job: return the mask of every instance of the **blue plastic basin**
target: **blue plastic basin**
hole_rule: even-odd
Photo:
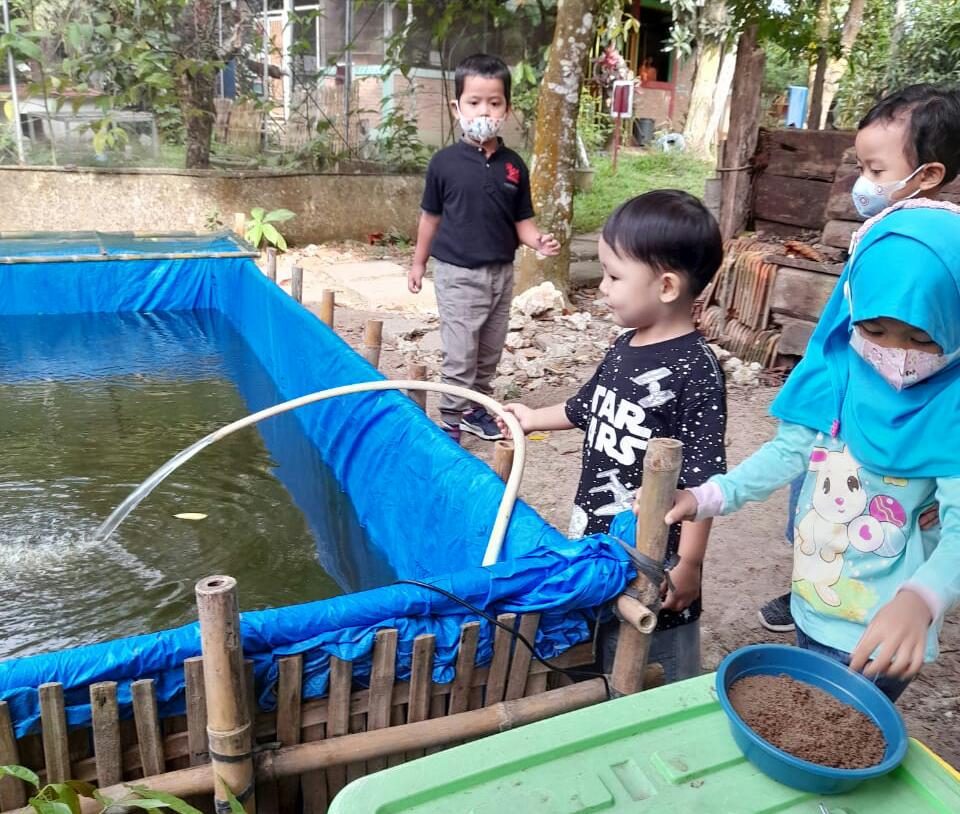
[[[906,753],[908,741],[905,725],[893,703],[869,680],[822,654],[792,646],[765,644],[745,647],[731,653],[721,663],[716,674],[716,688],[720,703],[728,718],[733,738],[748,760],[766,775],[790,787],[818,794],[836,794],[848,791],[864,780],[884,775],[898,766]],[[786,675],[824,690],[843,702],[861,711],[879,727],[887,743],[883,760],[874,767],[853,770],[832,768],[797,758],[769,743],[746,725],[733,708],[728,697],[728,690],[737,680],[753,675]]]

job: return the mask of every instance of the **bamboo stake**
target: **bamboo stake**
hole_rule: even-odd
[[[291,295],[297,303],[302,303],[303,299],[303,269],[299,266],[293,266],[291,273]]]
[[[250,814],[256,813],[252,751],[252,731],[245,687],[236,580],[228,576],[213,576],[199,581],[195,586],[200,626],[207,708],[207,730],[211,760],[211,769],[214,780],[214,800],[216,810],[226,810],[229,806],[226,792],[227,786]]]
[[[455,675],[450,694],[449,713],[451,715],[467,711],[469,704],[469,695],[472,687],[474,670],[480,630],[480,623],[475,621],[463,624],[459,641]]]
[[[369,684],[370,696],[366,730],[372,731],[391,727],[391,704],[395,679],[398,632],[393,628],[379,631],[376,635]],[[374,772],[385,768],[386,762],[379,759],[368,761],[368,772]]]
[[[275,247],[269,247],[266,249],[267,267],[267,276],[271,281],[276,282],[277,274],[277,252]]]
[[[410,364],[408,368],[408,380],[419,381],[426,381],[427,366],[423,364]],[[427,391],[415,390],[417,391],[407,391],[407,395],[424,410],[426,410],[427,402]]]
[[[144,775],[162,774],[165,769],[163,742],[158,715],[154,679],[142,679],[131,683],[131,688],[139,752]]]
[[[202,657],[191,657],[184,661],[188,751],[190,765],[198,765],[208,762],[209,756],[206,727],[206,706]]]
[[[265,782],[330,767],[348,761],[372,760],[416,748],[426,748],[480,737],[504,731],[598,703],[606,698],[605,684],[599,677],[535,696],[497,704],[461,714],[320,741],[315,741],[285,748],[263,751],[257,755],[257,773]],[[153,790],[184,797],[209,793],[215,788],[212,766],[204,765],[180,770],[138,781]],[[122,797],[130,792],[123,784],[99,790],[106,797]],[[100,812],[100,805],[95,801],[83,798],[81,802],[83,812]],[[10,814],[35,814],[32,809],[21,808]]]
[[[7,702],[0,700],[0,765],[16,765],[20,763],[19,752],[10,716]],[[22,781],[12,777],[0,779],[0,811],[25,805],[27,798]]]
[[[320,315],[321,320],[330,328],[334,329],[335,299],[335,292],[331,290],[324,290],[322,297]]]
[[[649,634],[653,632],[656,626],[657,620],[656,614],[636,599],[625,594],[621,594],[616,601],[616,607],[623,620],[629,623],[641,633]]]
[[[328,713],[327,734],[328,738],[338,738],[346,735],[349,731],[352,678],[352,663],[331,655],[330,662],[330,673],[328,699]],[[327,770],[328,793],[332,799],[344,786],[346,782],[345,766],[341,765],[333,765]]]
[[[514,445],[512,441],[502,440],[497,440],[494,445],[494,449],[493,468],[498,477],[505,481],[507,480],[513,467]]]
[[[278,663],[279,671],[277,695],[277,740],[285,746],[301,743],[302,709],[301,705],[302,687],[302,654],[281,658]],[[295,778],[286,778],[279,783],[279,810],[284,812],[296,810],[299,784]]]
[[[490,665],[486,688],[485,706],[490,706],[503,701],[512,651],[512,634],[506,629],[513,630],[516,620],[516,614],[510,613],[498,614],[497,620],[508,629],[497,626],[494,632],[493,656]]]
[[[409,687],[410,691],[407,718],[408,724],[430,719],[430,696],[435,650],[435,636],[431,634],[421,634],[414,639]],[[423,756],[423,749],[409,751],[406,756],[408,761]]]
[[[517,639],[514,645],[514,651],[509,673],[504,699],[508,701],[522,697],[526,686],[532,655],[531,651]],[[518,633],[533,644],[535,640],[540,618],[540,613],[529,613],[521,616]]]
[[[383,322],[380,320],[367,320],[365,327],[363,356],[373,367],[378,368],[381,353],[382,343],[382,336]]]
[[[60,683],[52,682],[41,684],[38,689],[40,701],[43,749],[47,775],[47,782],[64,782],[71,779],[71,774],[63,689]]]
[[[241,238],[245,235],[246,216],[244,212],[234,212],[233,231]]]
[[[682,444],[674,439],[655,438],[649,442],[644,458],[642,486],[636,533],[636,546],[639,552],[657,563],[663,562],[670,527],[664,523],[664,517],[674,503],[676,488],[682,461]],[[642,632],[628,622],[621,622],[611,679],[613,692],[622,695],[634,693],[642,689],[651,632]],[[638,601],[648,608],[658,607],[660,586],[653,584],[644,574],[639,574],[628,587],[628,591],[635,593]]]
[[[90,694],[94,751],[98,786],[103,787],[122,782],[122,757],[116,682],[107,681],[90,685]]]

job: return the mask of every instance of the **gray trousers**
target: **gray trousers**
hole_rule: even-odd
[[[442,382],[492,394],[491,384],[501,357],[508,327],[513,285],[513,263],[497,264],[469,269],[435,260],[434,281],[440,317],[440,332],[443,349]],[[472,406],[468,400],[441,393],[440,412],[446,420],[459,422],[460,414]]]

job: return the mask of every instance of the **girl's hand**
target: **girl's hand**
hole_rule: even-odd
[[[664,518],[667,525],[672,525],[678,522],[695,520],[699,504],[693,494],[688,490],[677,490],[673,506]],[[635,515],[639,515],[639,506],[641,490],[638,490],[633,506],[633,511]]]
[[[699,597],[701,590],[701,565],[681,557],[676,566],[670,570],[670,576],[673,586],[673,590],[668,592],[668,586],[665,579],[661,585],[661,598],[665,598],[661,608],[679,613],[686,609]]]
[[[927,530],[936,526],[939,524],[939,504],[936,502],[922,511],[919,518],[919,523],[921,530]]]
[[[901,679],[912,677],[922,668],[928,628],[933,620],[927,604],[918,593],[909,589],[905,589],[898,592],[894,598],[880,609],[868,626],[863,636],[851,655],[850,668],[868,677],[882,674]],[[875,649],[877,654],[873,661],[868,660]]]
[[[504,410],[514,415],[520,424],[525,434],[537,429],[532,424],[534,410],[524,405],[517,403],[504,404]],[[509,428],[504,420],[499,416],[494,416],[499,429],[504,434],[505,438],[512,438]]]

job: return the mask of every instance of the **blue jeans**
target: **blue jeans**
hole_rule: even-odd
[[[805,479],[805,474],[791,482],[790,487],[789,495],[788,514],[785,535],[787,543],[792,546],[794,541],[794,530],[799,498]]]
[[[849,666],[851,659],[851,654],[823,644],[811,638],[797,626],[796,631],[796,638],[798,647],[823,654],[845,665]],[[892,702],[896,701],[909,684],[911,679],[903,680],[882,675],[870,679]]]

